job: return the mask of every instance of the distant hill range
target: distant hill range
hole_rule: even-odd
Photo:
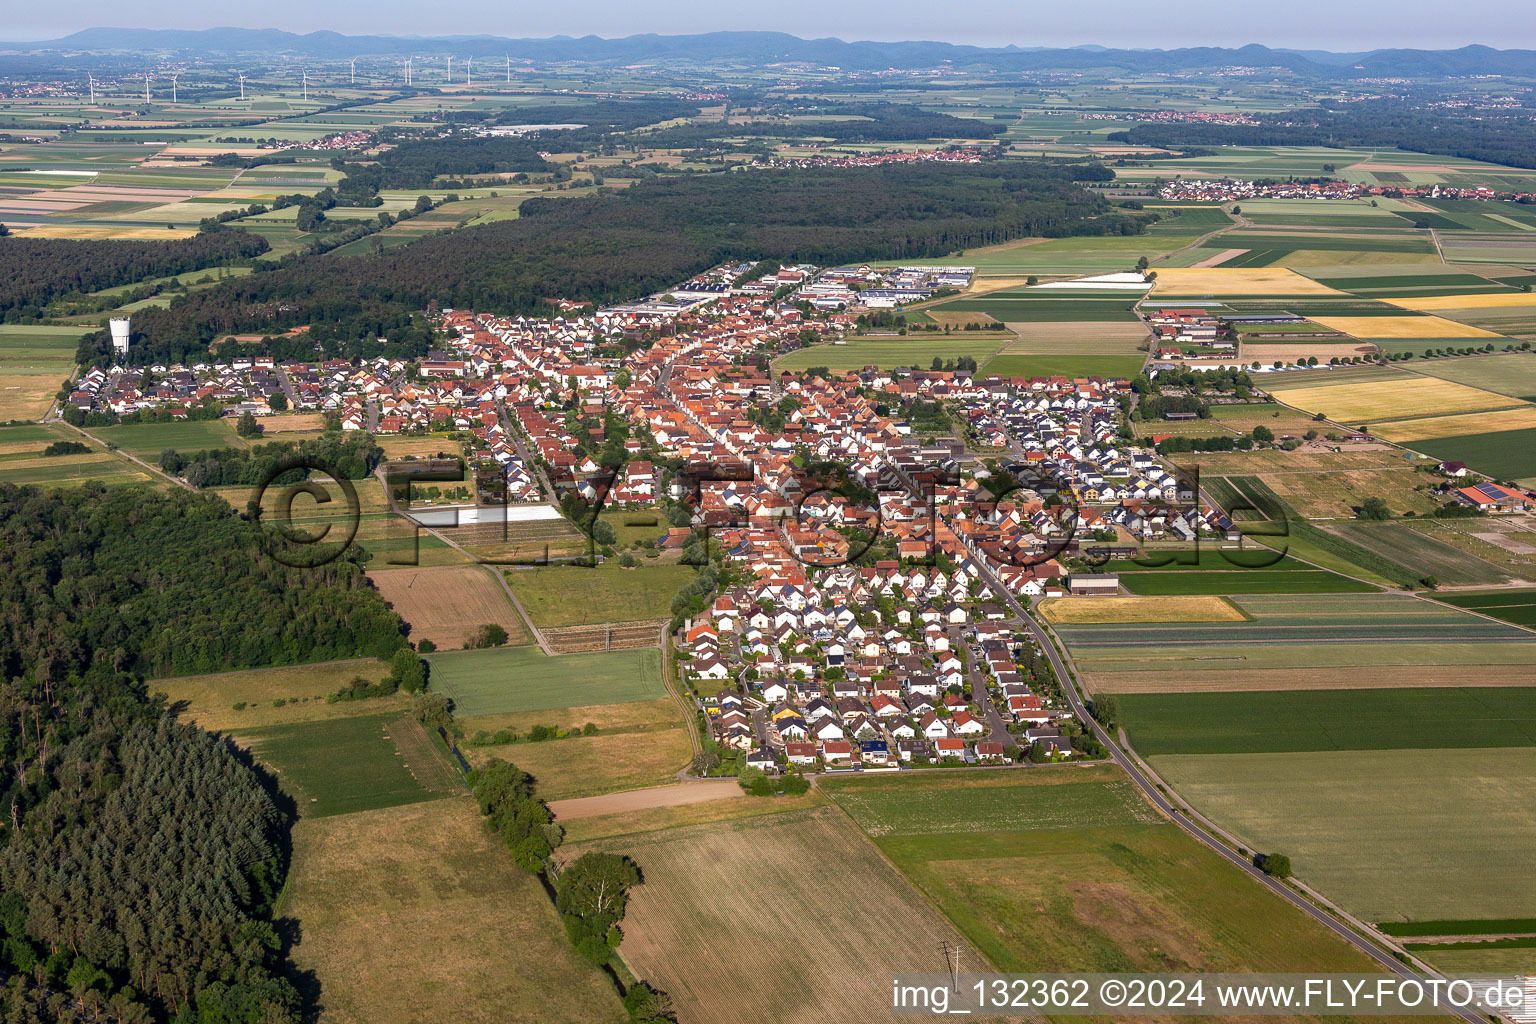
[[[382,55],[435,54],[605,64],[679,60],[709,64],[749,64],[800,63],[856,70],[923,69],[948,65],[971,69],[1026,72],[1053,70],[1159,72],[1220,69],[1224,67],[1279,68],[1302,75],[1327,78],[1427,77],[1495,74],[1536,77],[1536,50],[1499,50],[1477,44],[1453,50],[1386,49],[1355,53],[1277,49],[1254,44],[1238,48],[1202,47],[1167,50],[1129,50],[1087,46],[1072,48],[990,48],[929,41],[889,42],[847,42],[834,38],[806,39],[778,32],[725,32],[670,36],[647,34],[608,39],[596,36],[511,39],[489,36],[402,37],[398,36],[350,36],[328,31],[300,34],[268,29],[219,28],[199,31],[92,28],[56,40],[0,44],[4,53],[59,57],[82,52],[110,52],[283,55],[327,59]]]

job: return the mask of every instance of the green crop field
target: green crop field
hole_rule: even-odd
[[[1120,695],[1123,723],[1136,750],[1143,755],[1278,753],[1290,751],[1417,749],[1429,750],[1536,746],[1536,687],[1439,688],[1300,690],[1280,692],[1151,693]]]
[[[925,263],[976,266],[979,276],[1015,276],[1032,274],[1074,276],[1130,270],[1142,256],[1152,259],[1190,244],[1204,229],[1196,227],[1185,235],[1159,233],[1139,236],[1085,236],[1022,242],[976,250],[948,259],[926,260]]]
[[[1060,297],[1060,292],[1045,297],[1033,291],[1006,290],[989,294],[958,298],[927,308],[927,312],[982,312],[1001,322],[1136,321],[1134,307],[1137,296],[1107,299],[1100,294],[1092,293],[1093,297]]]
[[[1515,578],[1509,566],[1496,565],[1426,535],[1400,522],[1374,522],[1357,520],[1335,522],[1328,525],[1327,530],[1364,549],[1399,566],[1408,579],[1433,578],[1437,583],[1455,586],[1502,583]]]
[[[1521,626],[1536,628],[1536,590],[1522,589],[1508,589],[1479,592],[1467,592],[1438,594],[1435,599],[1451,605],[1475,611],[1480,614]]]
[[[234,447],[246,447],[246,441],[235,434],[233,420],[191,420],[178,422],[133,424],[91,429],[94,437],[155,464],[164,449],[173,448],[187,455],[201,450]]]
[[[0,374],[36,373],[57,375],[61,381],[73,371],[75,364],[75,353],[81,338],[86,334],[93,332],[93,328],[11,325],[0,325]]]
[[[938,773],[828,780],[819,787],[847,810],[892,863],[939,907],[992,966],[1003,971],[1078,971],[1371,969],[1362,956],[1174,826],[1158,817],[1118,771],[1107,767],[1070,767],[977,775]]]
[[[536,626],[549,627],[668,618],[671,614],[671,603],[681,589],[696,577],[693,567],[684,565],[646,565],[626,570],[611,562],[598,567],[549,566],[509,571],[504,574]]]
[[[824,366],[835,372],[860,369],[869,364],[888,369],[904,366],[927,369],[935,356],[947,360],[969,357],[985,364],[1012,336],[993,335],[982,339],[968,337],[970,331],[956,334],[915,336],[892,338],[854,338],[843,344],[817,345],[797,350],[779,358],[773,364],[776,370],[802,371],[811,367]]]
[[[1523,352],[1484,355],[1412,363],[1413,369],[1417,372],[1513,397],[1529,399],[1536,396],[1536,353]]]
[[[454,699],[456,713],[469,716],[654,700],[668,695],[661,677],[660,651],[654,648],[561,655],[547,658],[535,647],[511,647],[498,649],[442,653],[429,656],[431,688]]]
[[[1440,460],[1460,461],[1500,480],[1513,480],[1528,487],[1536,482],[1536,428],[1514,430],[1412,441],[1407,443],[1415,450]]]
[[[1526,884],[1536,870],[1536,806],[1528,797],[1536,783],[1536,748],[1427,749],[1424,741],[1405,749],[1233,754],[1166,755],[1152,759],[1152,767],[1194,807],[1235,833],[1249,848],[1288,854],[1297,877],[1359,916],[1372,921],[1521,917],[1536,915],[1536,888]],[[1422,740],[1445,724],[1426,721]]]
[[[1277,571],[1258,569],[1191,571],[1152,571],[1129,574],[1121,578],[1122,586],[1131,593],[1141,595],[1244,594],[1364,593],[1377,591],[1378,587],[1323,570]]]
[[[1118,378],[1133,377],[1140,373],[1145,363],[1145,357],[1139,354],[1122,356],[1085,354],[1028,355],[1002,354],[987,361],[979,367],[980,374],[1007,377],[1025,377],[1032,378],[1048,376]]]
[[[240,740],[249,744],[255,757],[273,768],[283,789],[293,797],[303,817],[321,817],[431,800],[448,792],[447,788],[428,789],[443,774],[443,764],[411,764],[409,759],[439,757],[434,748],[416,741],[422,727],[410,716],[396,712],[266,727],[240,733]]]

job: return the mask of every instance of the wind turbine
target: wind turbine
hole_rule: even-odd
[[[91,103],[95,104],[94,80],[93,76],[88,73],[88,78],[89,82]]]
[[[452,77],[451,72],[453,60],[452,56],[447,56],[447,83],[451,85],[451,79]]]
[[[510,57],[508,54],[506,57],[506,79],[509,84],[510,82]]]
[[[405,70],[405,84],[408,86],[412,84],[412,57],[407,57],[404,64]]]
[[[246,76],[240,72],[239,76],[240,94],[240,98],[242,102],[245,100],[244,85]]]
[[[351,73],[351,84],[355,84],[355,69],[356,59],[350,59]]]
[[[150,73],[146,72],[144,76],[145,80],[145,102],[150,103]]]
[[[303,84],[303,100],[307,103],[307,70],[302,72]]]
[[[466,59],[466,86],[471,86],[472,56]]]
[[[177,103],[177,80],[179,77],[179,72],[178,74],[170,76],[173,84],[173,104]]]

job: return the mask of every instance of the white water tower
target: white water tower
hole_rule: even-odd
[[[112,344],[115,354],[123,357],[128,353],[130,341],[130,319],[126,317],[111,318],[109,322]]]

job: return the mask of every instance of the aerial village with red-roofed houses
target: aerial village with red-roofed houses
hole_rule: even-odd
[[[768,771],[874,770],[927,765],[993,765],[1102,756],[1056,651],[1023,608],[1038,597],[1118,592],[1114,574],[1080,570],[1103,558],[1133,554],[1139,540],[1230,536],[1234,527],[1144,446],[1127,441],[1121,426],[1132,388],[1126,379],[983,377],[971,363],[935,369],[775,372],[770,359],[811,344],[834,350],[896,306],[970,283],[971,267],[824,268],[743,263],[721,266],[644,300],[598,309],[571,300],[553,303],[548,318],[455,309],[430,313],[440,341],[418,365],[395,359],[280,364],[259,357],[225,364],[90,371],[68,399],[80,409],[183,411],[212,396],[235,412],[316,411],[381,436],[458,430],[469,465],[500,467],[508,506],[535,516],[581,518],[596,506],[655,511],[657,547],[701,566],[709,581],[674,604],[679,673],[723,757]]]

